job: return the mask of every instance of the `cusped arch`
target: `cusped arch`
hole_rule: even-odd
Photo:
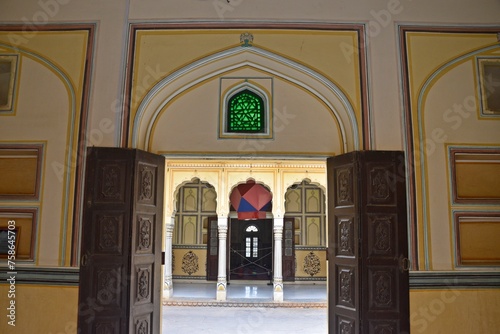
[[[202,178],[198,177],[194,176],[196,177],[186,177],[182,179],[178,179],[174,181],[176,182],[173,186],[173,195],[170,197],[171,201],[170,206],[171,204],[172,212],[172,216],[175,216],[176,212],[177,205],[177,196],[181,188],[188,184],[198,182],[202,184],[206,184],[213,188],[216,195],[216,196],[215,200],[218,201],[218,192],[215,186],[213,185],[208,181],[203,180]]]
[[[303,177],[305,178],[300,179],[300,177],[297,177],[292,183],[292,180],[287,180],[289,181],[288,183],[284,185],[285,192],[284,196],[285,195],[287,190],[296,185],[300,185],[303,181],[311,185],[314,185],[321,189],[326,195],[327,189],[327,188],[326,184],[323,184],[323,180],[319,180],[319,178]]]
[[[247,48],[236,47],[206,57],[192,63],[178,70],[159,81],[146,95],[140,104],[133,120],[131,142],[131,146],[135,148],[148,149],[151,145],[152,133],[156,122],[166,106],[174,99],[193,87],[205,81],[219,76],[224,73],[249,66],[255,69],[266,72],[303,88],[323,102],[330,110],[340,132],[343,152],[359,149],[359,137],[358,124],[353,107],[344,92],[333,82],[319,73],[305,66],[284,57],[256,47]]]
[[[227,196],[228,204],[228,208],[231,205],[230,200],[231,195],[236,188],[240,185],[249,183],[249,181],[262,186],[267,190],[268,190],[271,196],[271,202],[275,203],[274,202],[275,197],[271,187],[263,181],[259,181],[252,177],[248,177],[250,178],[242,179],[235,183],[233,183],[228,192],[228,198]],[[273,206],[273,211],[274,209],[274,204]]]

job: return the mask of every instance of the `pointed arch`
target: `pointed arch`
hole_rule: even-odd
[[[192,63],[178,70],[161,80],[149,91],[141,102],[134,117],[132,127],[131,146],[135,148],[150,149],[152,135],[155,124],[167,105],[178,96],[195,86],[205,81],[219,76],[228,71],[248,67],[263,71],[301,87],[313,95],[328,107],[339,129],[341,140],[342,153],[360,148],[359,140],[360,140],[358,124],[353,107],[343,90],[323,75],[301,64],[266,50],[255,47],[248,48],[237,47],[213,54]]]

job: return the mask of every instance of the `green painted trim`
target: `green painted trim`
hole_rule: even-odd
[[[15,284],[55,285],[70,286],[79,286],[79,268],[73,267],[42,268],[40,267],[18,267],[12,271],[8,271],[3,268],[0,272],[0,283],[8,283],[6,280],[13,276],[15,277]]]
[[[500,289],[500,271],[469,271],[465,272],[461,271],[412,271],[409,275],[410,290],[429,289],[458,288],[474,288],[478,289],[491,288]],[[73,267],[17,267],[15,271],[9,271],[4,266],[0,270],[0,284],[8,284],[7,280],[11,276],[15,276],[16,284],[25,284],[57,286],[79,286],[79,268]],[[206,276],[175,276],[172,278],[177,279],[205,280]],[[296,281],[302,281],[327,280],[323,277],[308,279],[301,277],[296,277]]]
[[[410,273],[410,289],[432,289],[455,288],[500,288],[500,271],[493,272],[477,271],[464,272],[454,271],[439,272],[431,271],[415,271]]]

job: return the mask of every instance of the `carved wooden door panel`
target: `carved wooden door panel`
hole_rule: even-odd
[[[207,280],[212,281],[217,281],[218,271],[218,254],[219,250],[218,233],[218,217],[208,217],[207,242]]]
[[[409,333],[409,289],[406,208],[404,156],[402,152],[384,151],[352,152],[327,160],[329,199],[329,246],[328,250],[329,270],[329,333],[372,333],[376,334],[397,333]]]
[[[294,218],[285,217],[284,220],[283,241],[282,259],[282,269],[283,281],[295,281],[295,253],[294,222]]]
[[[164,169],[164,157],[137,150],[114,148],[89,148],[87,158],[81,248],[79,297],[78,325],[79,333],[146,333],[151,334],[160,332],[161,282],[161,247]]]

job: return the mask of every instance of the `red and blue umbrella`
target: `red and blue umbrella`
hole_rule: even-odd
[[[272,203],[272,194],[263,186],[254,182],[250,181],[246,183],[238,185],[232,192],[230,196],[230,201],[233,207],[238,212],[238,219],[261,219],[266,218],[266,212],[270,211]]]

